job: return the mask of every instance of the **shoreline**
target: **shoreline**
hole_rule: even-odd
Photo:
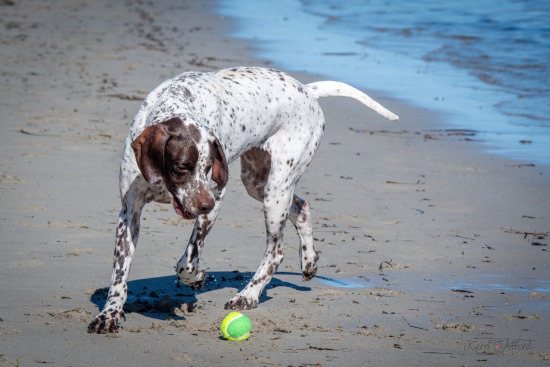
[[[311,202],[316,249],[322,251],[316,279],[302,283],[298,259],[298,239],[290,225],[285,232],[285,260],[262,295],[259,308],[246,312],[254,327],[247,342],[231,343],[220,339],[219,325],[226,313],[222,306],[252,276],[264,250],[264,226],[259,203],[248,197],[239,179],[238,164],[231,165],[228,192],[218,220],[208,238],[202,262],[208,274],[206,286],[198,293],[177,284],[173,268],[185,248],[193,223],[177,218],[170,206],[149,203],[142,216],[140,240],[130,275],[127,319],[119,335],[86,334],[86,326],[104,304],[104,288],[109,285],[118,210],[118,168],[127,127],[145,95],[164,80],[187,70],[207,71],[240,65],[273,66],[269,61],[252,59],[253,44],[225,37],[233,21],[213,14],[211,2],[130,3],[41,1],[1,5],[0,25],[7,31],[0,37],[2,65],[0,144],[1,245],[0,274],[0,365],[30,365],[38,363],[61,365],[107,364],[115,360],[121,365],[251,365],[255,366],[322,365],[443,365],[454,364],[496,366],[508,363],[547,366],[550,355],[546,341],[550,317],[548,251],[550,196],[548,171],[480,152],[468,138],[430,131],[439,117],[373,91],[367,93],[401,117],[401,122],[390,123],[351,99],[325,98],[320,101],[328,125],[320,148],[296,190]],[[496,343],[502,338],[524,348],[499,350]],[[291,72],[302,83],[319,80],[318,76]],[[171,305],[160,309],[161,296],[169,296]],[[488,338],[493,349],[481,348],[480,338]]]
[[[359,13],[368,18],[365,5],[353,4],[337,5],[303,4],[295,0],[288,0],[278,5],[267,2],[248,5],[244,3],[220,1],[220,13],[236,17],[239,26],[231,35],[257,44],[255,54],[276,62],[281,68],[309,72],[322,72],[334,79],[353,84],[357,87],[381,91],[422,109],[426,109],[444,117],[449,129],[464,130],[477,135],[476,141],[483,144],[486,152],[526,163],[550,166],[550,160],[544,147],[548,139],[542,115],[538,122],[524,118],[530,111],[525,109],[523,116],[518,110],[515,115],[506,115],[496,107],[510,102],[511,95],[518,92],[508,88],[500,89],[482,82],[465,69],[457,68],[444,62],[428,61],[418,55],[413,57],[404,50],[396,53],[392,47],[403,42],[399,29],[405,27],[408,41],[414,45],[425,31],[413,30],[415,21],[399,18],[404,8],[375,2],[367,6],[380,15],[380,22],[388,27],[384,30],[366,27],[361,32],[351,19],[359,20]],[[446,48],[441,45],[442,49],[429,51],[424,47],[418,47],[432,57]],[[342,27],[346,20],[353,22],[348,29]],[[379,46],[386,41],[390,43],[389,50]],[[432,41],[439,42],[446,37],[444,33]],[[464,45],[456,54],[462,54],[468,47]],[[371,40],[378,48],[370,44],[365,38]],[[450,20],[450,27],[457,24]],[[385,21],[392,18],[394,23]],[[435,27],[442,25],[436,22]]]

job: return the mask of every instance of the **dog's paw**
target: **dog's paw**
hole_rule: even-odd
[[[317,266],[316,262],[320,259],[319,258],[320,251],[315,251],[315,256],[313,262],[302,263],[302,267],[303,281],[308,281],[310,280],[316,275],[317,271]]]
[[[258,304],[258,300],[250,297],[241,296],[239,295],[235,295],[231,300],[226,303],[224,308],[230,310],[247,310],[251,309],[256,308]]]
[[[180,282],[186,285],[195,290],[200,290],[204,285],[206,277],[206,273],[203,269],[193,273],[182,272],[178,273],[178,278]]]
[[[305,265],[305,270],[304,268],[302,272],[303,276],[303,281],[308,281],[310,280],[316,275],[317,271],[317,267],[316,263],[312,262],[310,262]]]
[[[204,285],[205,281],[203,278],[203,280],[195,282],[190,284],[185,284],[188,286],[192,289],[195,290],[200,290]]]
[[[126,320],[126,318],[123,311],[113,311],[109,312],[107,311],[103,311],[95,317],[92,321],[88,326],[88,332],[91,333],[105,334],[110,333],[117,333],[120,326],[120,320],[122,319]]]

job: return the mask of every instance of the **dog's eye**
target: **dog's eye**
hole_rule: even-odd
[[[172,168],[172,171],[176,174],[185,174],[191,172],[193,169],[193,167],[188,164],[174,164]]]

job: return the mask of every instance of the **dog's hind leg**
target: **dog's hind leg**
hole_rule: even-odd
[[[313,232],[311,223],[310,208],[310,204],[296,195],[294,195],[289,218],[296,228],[300,241],[300,250],[299,248],[301,267],[304,281],[311,280],[315,275],[317,271],[317,267],[316,263],[319,257],[317,252],[314,247],[313,240]]]

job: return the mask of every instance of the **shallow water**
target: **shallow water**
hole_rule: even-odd
[[[496,290],[514,292],[530,292],[535,291],[541,293],[550,293],[550,281],[533,278],[516,278],[508,275],[482,274],[471,278],[457,277],[458,280],[452,280],[440,278],[440,276],[428,278],[421,276],[422,289],[429,290],[446,290],[461,289],[471,291],[479,291]],[[383,281],[376,277],[369,279],[362,277],[352,277],[340,279],[336,279],[319,276],[315,278],[319,282],[330,287],[341,288],[359,288],[388,287],[392,288],[393,285],[399,285],[399,288],[405,290],[413,290],[419,288],[419,277],[410,277],[410,274],[393,274],[387,277],[389,281]]]
[[[273,61],[280,68],[319,74],[367,89],[377,90],[417,106],[442,113],[445,122],[456,128],[477,130],[488,151],[531,163],[550,165],[550,20],[550,3],[541,0],[463,1],[459,3],[424,0],[412,2],[393,2],[385,0],[320,1],[278,0],[262,0],[253,2],[244,0],[219,0],[219,13],[237,19],[238,28],[232,36],[256,41],[257,56]],[[407,116],[401,116],[402,123],[406,124]]]
[[[464,293],[464,297],[478,297],[485,292],[497,292],[503,295],[510,294],[516,294],[520,297],[514,301],[513,305],[523,307],[524,311],[530,310],[537,311],[550,309],[550,300],[547,296],[550,292],[550,281],[533,278],[520,278],[508,275],[494,274],[486,274],[467,276],[462,275],[449,278],[436,274],[432,275],[407,272],[394,272],[383,277],[375,276],[370,278],[360,277],[351,277],[336,279],[320,276],[315,277],[313,282],[323,287],[341,288],[353,290],[381,288],[400,291],[413,294],[441,294],[441,292],[455,292],[459,294]],[[539,293],[531,297],[532,292]]]

